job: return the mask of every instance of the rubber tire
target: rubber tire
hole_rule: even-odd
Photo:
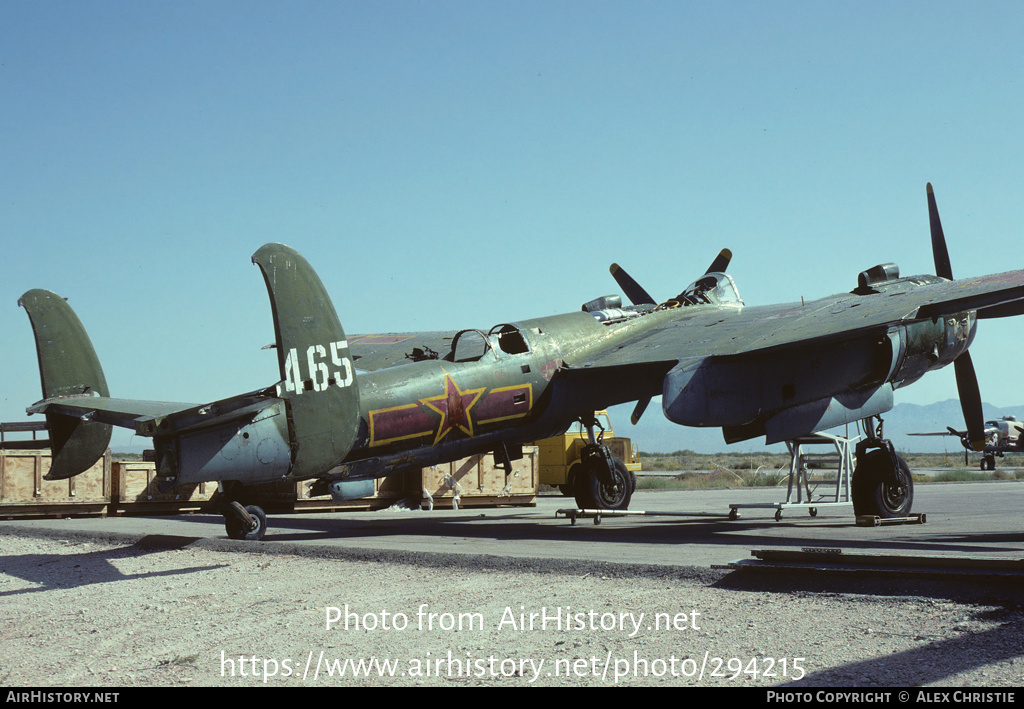
[[[913,501],[913,482],[908,465],[901,457],[895,457],[898,464],[897,476],[899,481],[895,486],[887,481],[891,460],[889,454],[884,450],[878,449],[867,453],[859,462],[852,478],[852,498],[855,515],[877,516],[882,519],[888,519],[909,517]]]
[[[259,541],[264,537],[267,527],[267,520],[265,512],[259,506],[253,505],[248,505],[245,508],[248,513],[258,521],[257,529],[249,530],[243,521],[236,516],[232,514],[227,515],[225,519],[225,527],[229,538],[238,540],[253,541]]]
[[[577,475],[581,468],[581,464],[577,461],[572,464],[567,471],[566,476],[566,482],[558,487],[562,495],[566,497],[575,497],[576,493]]]
[[[632,477],[622,461],[613,457],[613,477],[616,481],[611,486],[601,483],[597,471],[583,466],[574,483],[576,490],[576,501],[579,509],[627,510],[635,486],[632,482]]]

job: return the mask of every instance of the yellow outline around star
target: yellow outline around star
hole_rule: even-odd
[[[441,421],[433,442],[435,447],[453,428],[457,428],[470,437],[474,436],[472,417],[470,412],[473,407],[480,399],[486,387],[464,391],[461,390],[450,374],[445,371],[445,394],[425,399],[419,399],[418,403],[427,407],[441,415]],[[457,399],[462,412],[464,421],[454,420],[450,415],[450,410]],[[469,404],[465,405],[465,398],[471,395],[473,397]],[[433,402],[444,402],[443,409],[433,404]]]

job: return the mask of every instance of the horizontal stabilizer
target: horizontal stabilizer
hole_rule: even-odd
[[[138,422],[142,419],[153,419],[189,409],[197,405],[185,403],[152,401],[82,395],[45,399],[27,408],[29,414],[60,415],[85,421],[91,421],[135,430],[139,434],[152,436],[153,432],[145,432],[138,430]]]
[[[948,426],[946,431],[936,432],[914,432],[905,434],[911,436],[952,436],[961,437],[966,435],[966,431],[958,431]]]

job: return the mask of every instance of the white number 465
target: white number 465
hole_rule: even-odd
[[[286,390],[300,394],[307,390],[317,392],[326,391],[331,384],[344,388],[350,386],[354,380],[352,363],[348,356],[342,356],[341,350],[347,350],[348,346],[346,340],[329,343],[330,361],[334,368],[333,373],[326,360],[328,348],[323,345],[310,345],[306,351],[306,360],[308,379],[303,377],[300,359],[296,348],[290,349],[285,362],[285,374],[284,381]],[[342,373],[340,368],[344,368],[344,377]]]

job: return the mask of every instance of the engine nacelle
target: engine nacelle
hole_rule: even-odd
[[[662,392],[665,417],[683,426],[722,427],[729,442],[765,435],[772,443],[884,413],[892,408],[892,390],[917,380],[927,372],[950,364],[969,347],[974,335],[975,313],[963,313],[940,319],[906,323],[882,332],[815,344],[771,349],[737,355],[683,360],[664,377]]]
[[[939,369],[951,363],[969,348],[975,334],[976,316],[972,311],[935,320],[912,323],[900,326],[890,331],[889,336],[893,343],[893,365],[887,379],[896,388],[915,382],[928,372]]]

